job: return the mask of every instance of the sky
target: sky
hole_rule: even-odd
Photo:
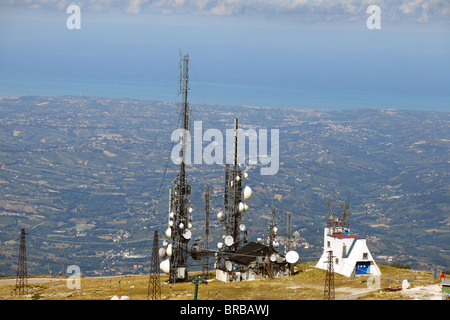
[[[357,1],[335,0],[105,0],[69,1],[47,0],[0,0],[0,95],[75,95],[106,96],[168,101],[177,100],[179,50],[190,55],[190,95],[192,103],[304,108],[336,108],[375,107],[450,111],[450,0],[397,0],[387,1],[367,0]],[[65,12],[71,3],[80,7],[80,29],[68,29],[66,22],[73,12]],[[371,4],[380,7],[380,29],[368,29],[367,22],[371,14],[366,11]]]

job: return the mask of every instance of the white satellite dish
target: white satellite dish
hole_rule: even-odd
[[[167,274],[170,273],[170,260],[168,259],[164,260],[160,263],[160,268],[163,272]]]
[[[221,249],[223,247],[223,243],[221,242],[220,241],[217,245],[218,249]]]
[[[244,203],[240,202],[239,205],[238,209],[240,214],[241,213],[243,212],[245,208]]]
[[[244,224],[240,224],[239,227],[239,228],[241,231],[245,231],[246,230],[246,226]]]
[[[172,256],[172,244],[169,244],[166,250],[166,254],[170,257]]]
[[[232,271],[232,263],[230,261],[226,261],[225,266],[227,270],[228,271]]]
[[[166,249],[164,248],[160,248],[159,251],[159,257],[160,259],[164,259],[166,255]]]
[[[248,186],[246,186],[243,191],[244,201],[247,202],[249,201],[252,196],[252,189]]]
[[[224,221],[226,217],[224,213],[221,211],[217,214],[217,216],[218,220],[222,222]]]
[[[234,241],[233,237],[231,236],[226,236],[224,240],[225,244],[228,246],[229,246],[233,245]]]
[[[187,229],[183,234],[183,237],[188,240],[190,239],[192,234],[191,235],[191,231]]]
[[[172,233],[172,229],[170,227],[166,229],[165,233],[168,238],[171,238]]]
[[[172,220],[174,217],[174,212],[170,212],[169,215],[169,216]]]
[[[286,261],[289,263],[295,263],[297,262],[299,258],[299,254],[297,252],[293,251],[289,251],[286,255]]]
[[[169,222],[169,226],[172,227],[173,225],[173,220],[170,220]]]
[[[270,257],[270,261],[275,262],[277,258],[277,256],[274,252]]]

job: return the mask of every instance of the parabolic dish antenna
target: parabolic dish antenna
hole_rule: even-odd
[[[295,263],[297,262],[299,258],[299,254],[297,252],[293,251],[289,251],[286,255],[286,261],[289,263]]]
[[[244,224],[240,224],[239,227],[240,231],[245,231],[246,230],[246,226]]]
[[[232,271],[232,263],[230,261],[226,261],[225,266],[227,270],[228,271]]]
[[[277,257],[277,256],[274,252],[270,257],[270,261],[275,262]]]
[[[225,244],[228,246],[229,246],[233,245],[234,241],[233,237],[231,236],[226,236],[224,240]]]
[[[187,230],[184,231],[183,236],[186,240],[189,240],[190,239],[192,234],[191,235],[191,231],[187,229]]]

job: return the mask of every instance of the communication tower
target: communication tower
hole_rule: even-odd
[[[181,101],[179,105],[179,109],[182,122],[181,151],[180,171],[173,181],[174,185],[170,192],[169,217],[169,226],[166,231],[166,235],[171,241],[166,250],[166,253],[169,257],[169,263],[163,261],[164,270],[169,271],[169,282],[171,283],[188,281],[188,243],[191,237],[192,219],[191,214],[193,210],[190,206],[189,196],[191,193],[191,187],[188,183],[186,172],[186,162],[188,135],[190,128],[190,117],[191,109],[188,101],[189,81],[189,54],[183,55],[180,51],[180,88],[179,93],[181,97]]]
[[[28,293],[27,282],[27,261],[26,248],[25,229],[21,229],[21,233],[20,240],[19,259],[18,262],[16,282],[16,295],[23,295]]]

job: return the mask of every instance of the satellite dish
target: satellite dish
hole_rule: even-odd
[[[223,247],[223,243],[221,242],[220,241],[217,245],[218,249],[221,249]]]
[[[169,215],[169,216],[172,220],[174,216],[174,212],[170,212]]]
[[[184,234],[183,232],[183,237],[187,240],[189,240],[190,239],[192,235],[190,230],[185,230]]]
[[[225,244],[228,246],[229,246],[233,245],[234,241],[233,237],[231,236],[226,236],[224,240]]]
[[[172,244],[169,244],[166,250],[166,254],[170,257],[172,256]]]
[[[218,220],[222,222],[224,221],[226,217],[224,213],[221,211],[217,214],[217,216]]]
[[[245,208],[244,203],[240,202],[239,205],[239,209],[238,207],[239,213],[242,213],[243,212]]]
[[[167,240],[163,240],[163,246],[165,247],[169,244]]]
[[[243,175],[246,180],[248,177],[248,173],[244,173]]]
[[[190,207],[189,206],[188,212],[191,213],[193,212],[193,209]]]
[[[296,263],[298,261],[299,257],[298,253],[294,251],[289,251],[286,255],[286,261],[289,263]]]
[[[169,226],[168,230],[167,228],[165,233],[168,238],[171,238],[172,232],[172,230]]]
[[[252,189],[248,186],[246,186],[243,191],[244,201],[247,202],[252,196]]]
[[[239,228],[241,231],[245,231],[246,230],[246,226],[244,224],[240,224]]]
[[[226,261],[225,266],[227,270],[228,271],[232,271],[232,263],[230,261]]]
[[[270,257],[270,261],[275,262],[277,257],[277,256],[274,252]]]
[[[180,223],[179,226],[180,229],[183,229],[184,228],[184,224],[182,223]]]
[[[170,220],[169,222],[169,226],[172,227],[173,225],[173,220]]]
[[[244,211],[245,213],[248,209],[249,207],[245,202],[244,204]]]
[[[164,273],[169,274],[170,272],[170,260],[168,259],[164,260],[160,263],[160,268]]]
[[[165,258],[166,254],[166,249],[164,248],[160,248],[159,251],[159,258],[161,259]]]

